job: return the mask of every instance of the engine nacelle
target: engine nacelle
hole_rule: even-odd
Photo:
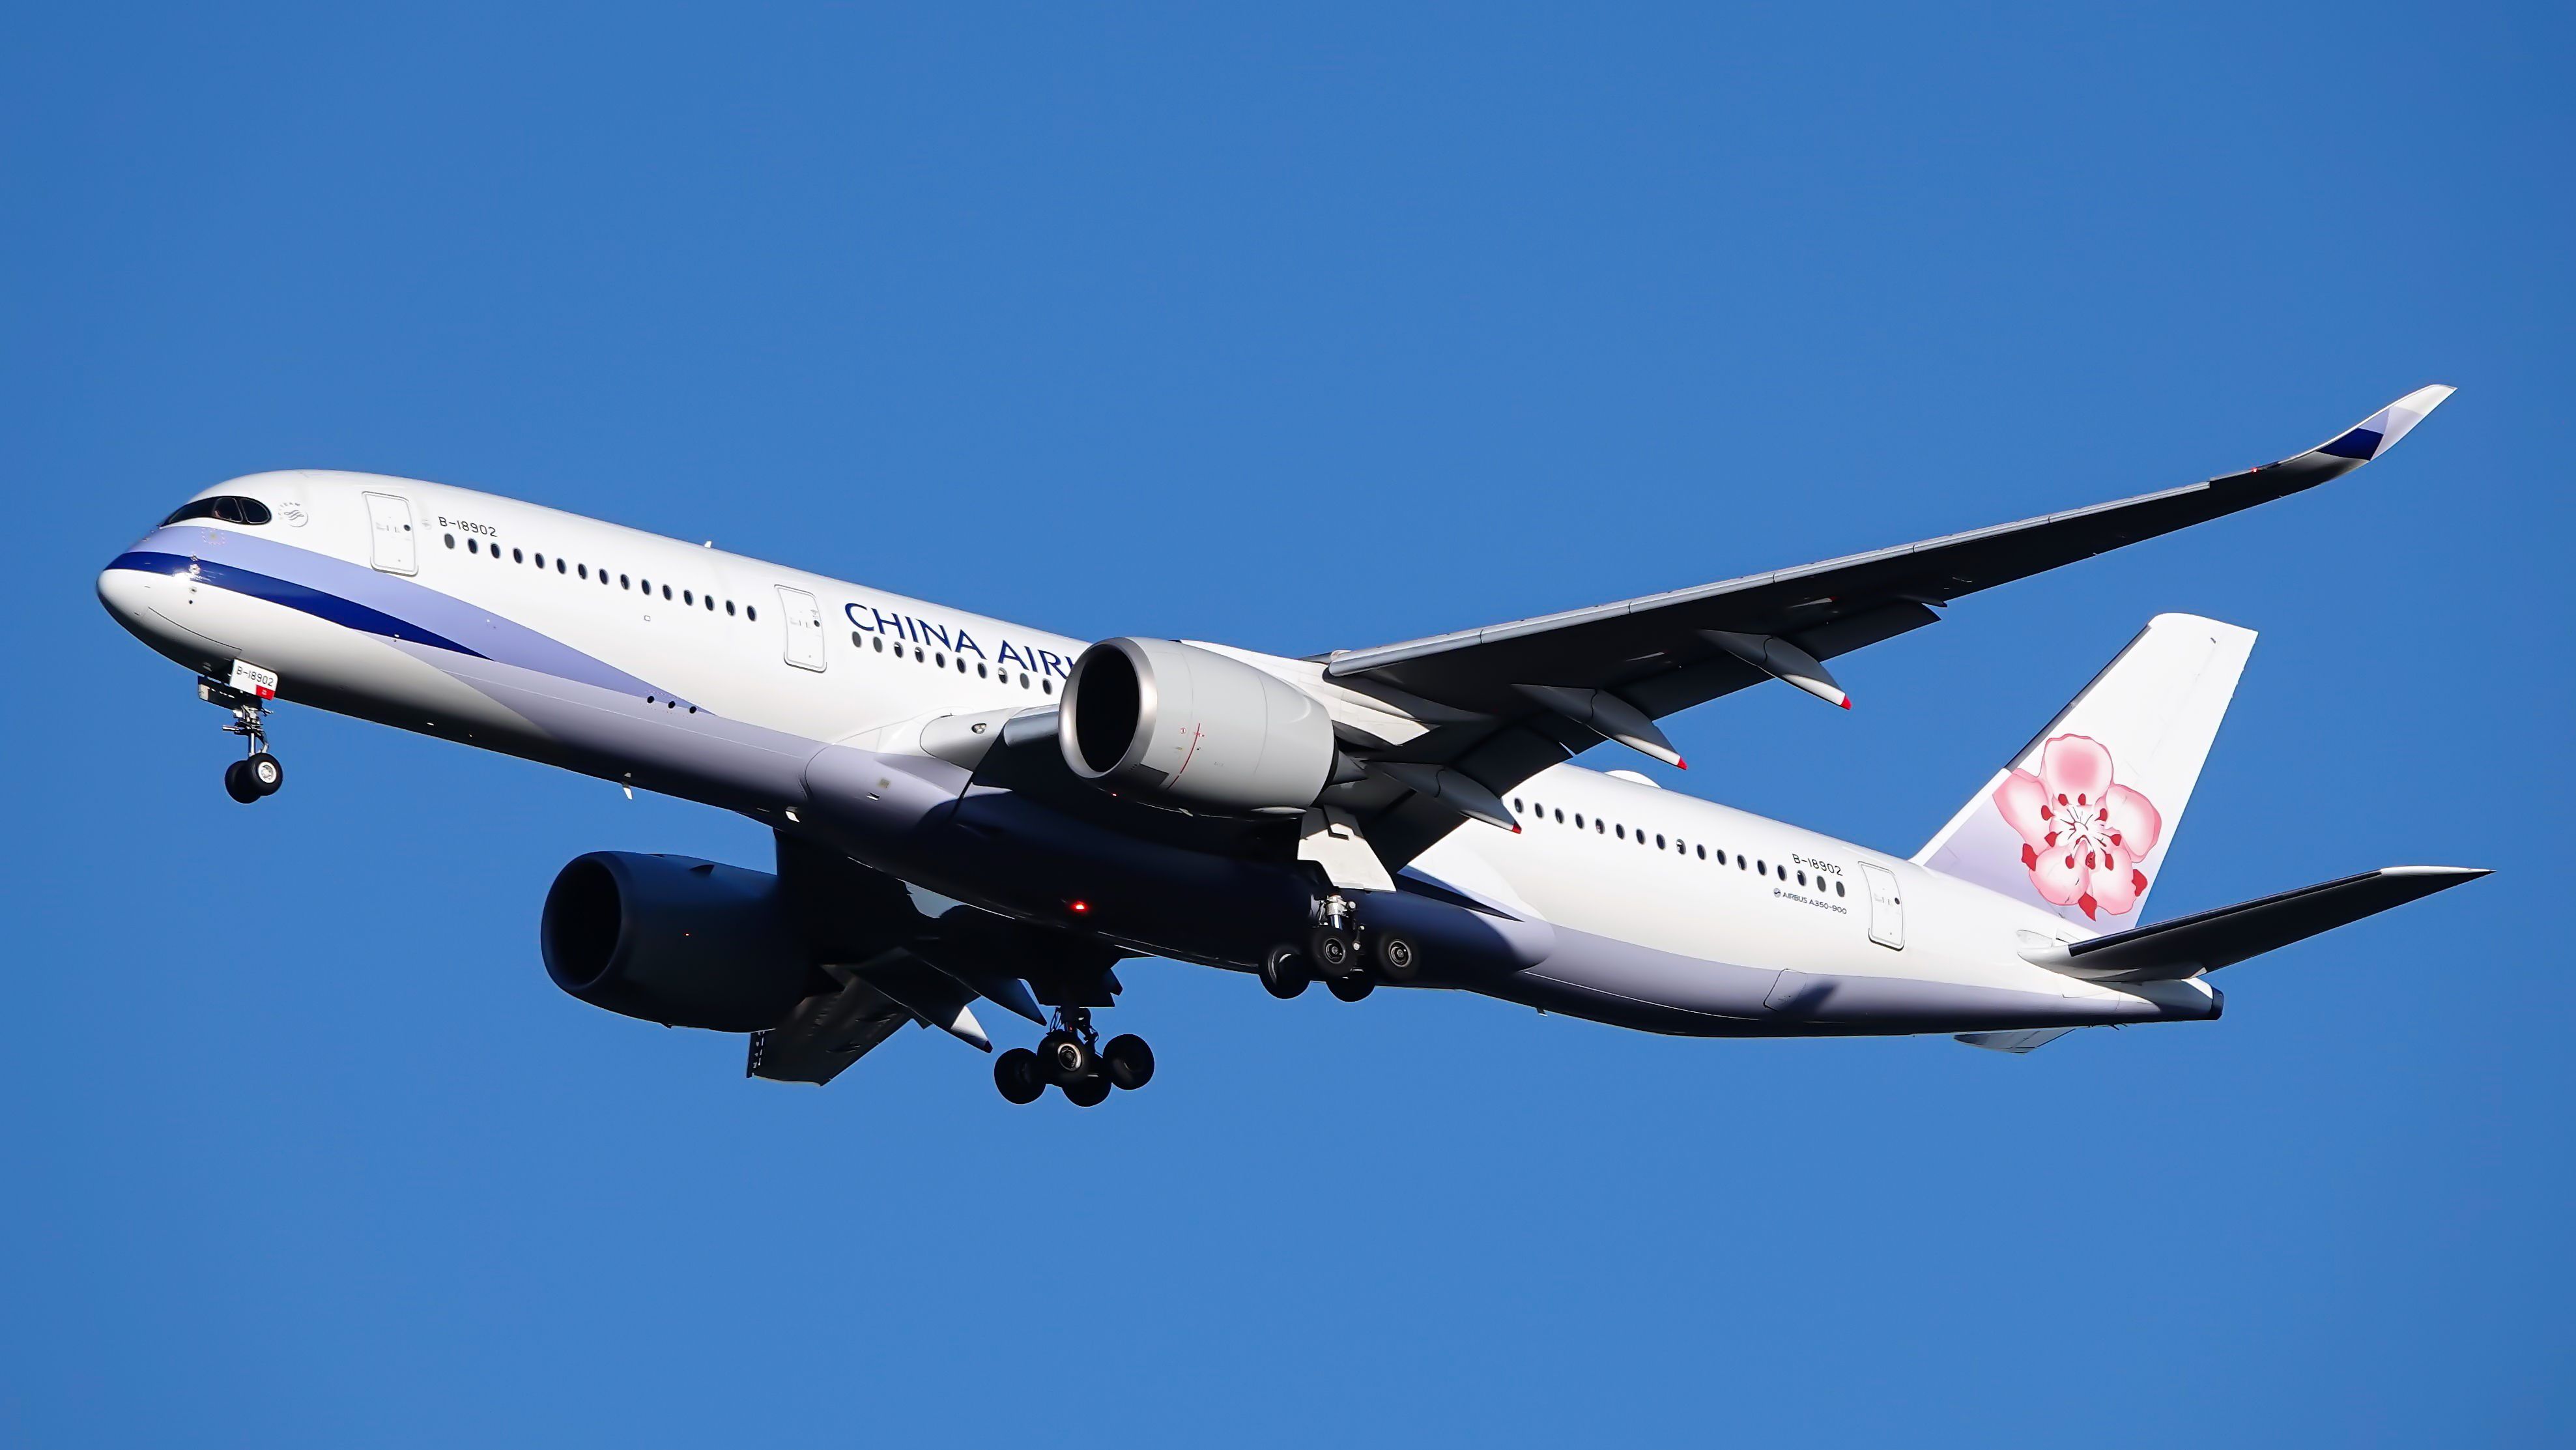
[[[1064,688],[1058,737],[1065,762],[1076,774],[1160,805],[1220,815],[1299,811],[1313,804],[1332,777],[1336,747],[1330,717],[1320,701],[1263,670],[1216,652],[1173,641],[1117,638],[1091,645],[1077,660]]]
[[[805,994],[811,968],[775,875],[690,858],[622,852],[595,852],[576,858],[559,873],[546,898],[541,925],[542,954],[548,973],[561,989],[592,1006],[667,1025],[745,1033],[778,1024]]]

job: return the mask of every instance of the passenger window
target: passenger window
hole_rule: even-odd
[[[745,609],[745,616],[747,620],[756,621],[757,617],[757,612],[755,607],[746,604]]]
[[[443,535],[445,546],[450,550],[454,550],[457,545],[456,537],[451,533]]]
[[[874,638],[872,642],[875,650],[880,653],[885,651],[885,644],[881,635]]]
[[[1796,873],[1797,884],[1803,887],[1807,884],[1805,874],[1802,870]]]
[[[1018,676],[1018,686],[1024,690],[1030,687],[1031,682],[1030,678],[1025,672],[1021,672]]]
[[[1657,849],[1664,849],[1666,845],[1665,837],[1659,833],[1655,837],[1655,845]]]
[[[1619,839],[1626,839],[1626,833],[1623,823],[1615,828],[1616,834]]]
[[[734,617],[737,613],[735,602],[729,599],[725,601],[725,612],[728,617]]]
[[[1512,808],[1515,814],[1519,814],[1524,813],[1524,804],[1521,798],[1515,797],[1512,801]]]
[[[526,562],[524,552],[515,547],[511,551],[513,562],[524,564]]]
[[[1585,824],[1583,815],[1578,811],[1575,815],[1573,820],[1573,824],[1577,829],[1581,829]]]
[[[703,603],[704,608],[712,614],[716,606],[715,596],[704,596]]]
[[[686,605],[695,605],[695,598],[693,592],[684,590],[682,597],[682,602]],[[668,597],[667,589],[664,597]]]
[[[1558,808],[1553,813],[1553,819],[1558,823],[1564,823],[1565,819],[1565,813],[1562,808]],[[1576,824],[1580,826],[1580,819],[1578,814]]]
[[[1696,848],[1696,853],[1699,858],[1705,860],[1708,856],[1708,849],[1703,845]]]
[[[980,661],[976,667],[978,678],[989,678],[988,666]]]
[[[1042,694],[1052,695],[1052,685],[1051,680],[1040,679],[1040,687]]]
[[[672,598],[672,588],[666,584],[661,589],[661,595],[666,601]]]
[[[478,540],[471,536],[466,539],[466,547],[469,554],[479,554],[480,550]]]
[[[1837,896],[1842,896],[1846,894],[1844,884],[1841,879],[1837,879],[1834,883],[1835,892]]]

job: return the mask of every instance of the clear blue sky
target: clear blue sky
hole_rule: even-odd
[[[6,439],[10,942],[0,1008],[0,1443],[42,1446],[843,1443],[1657,1443],[2566,1444],[2570,1394],[2568,790],[2571,29],[2564,6],[2222,6],[2083,20],[2056,5],[1763,14],[1368,7],[1244,21],[1216,11],[864,10],[31,8],[0,61],[0,439]],[[2491,864],[2496,878],[2227,973],[2223,1023],[2081,1034],[2021,1060],[1924,1040],[1740,1043],[1658,1040],[1447,994],[1273,1002],[1249,978],[1140,962],[1117,1020],[1158,1045],[1158,1081],[1097,1111],[1003,1105],[978,1054],[913,1031],[823,1091],[744,1082],[739,1039],[660,1030],[577,1005],[544,978],[533,928],[552,871],[607,846],[765,861],[748,822],[298,708],[277,721],[291,787],[252,810],[224,798],[220,717],[95,605],[95,570],[190,490],[256,468],[349,466],[476,485],[1085,635],[1177,633],[1302,654],[1587,603],[2173,485],[2303,448],[2426,381],[2463,391],[2390,457],[2333,489],[1961,603],[1942,626],[1850,660],[1851,715],[1766,687],[1674,721],[1691,791],[1908,851],[2153,612],[2197,610],[2264,632],[2154,905],[2171,915],[2390,862]]]

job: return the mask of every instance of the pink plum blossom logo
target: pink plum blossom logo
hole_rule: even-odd
[[[2101,911],[2116,915],[2131,912],[2148,889],[2148,879],[2139,866],[2161,836],[2161,815],[2142,793],[2115,782],[2112,755],[2103,744],[2080,734],[2051,737],[2042,747],[2038,774],[2014,768],[1991,796],[2004,818],[2024,839],[2021,858],[2038,893],[2051,904],[2079,906],[2089,920]]]

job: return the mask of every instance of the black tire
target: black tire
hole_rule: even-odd
[[[224,772],[224,785],[227,792],[236,802],[246,804],[254,803],[262,798],[264,793],[251,778],[246,761],[235,761],[228,765]]]
[[[1107,1067],[1109,1080],[1121,1089],[1133,1090],[1145,1086],[1153,1076],[1155,1061],[1150,1047],[1142,1038],[1132,1034],[1123,1034],[1112,1039],[1103,1047],[1102,1056]]]
[[[1409,938],[1398,933],[1374,933],[1371,954],[1381,974],[1390,982],[1405,983],[1416,979],[1420,969],[1418,952]]]
[[[1356,964],[1356,951],[1349,935],[1328,926],[1316,928],[1310,939],[1308,956],[1316,973],[1329,979],[1348,974]]]
[[[249,756],[243,763],[250,781],[261,795],[273,795],[283,786],[283,765],[272,755],[263,751]]]
[[[1297,952],[1284,948],[1271,951],[1260,973],[1263,986],[1273,996],[1284,1000],[1299,996],[1310,984],[1312,979],[1304,960]]]
[[[1108,1079],[1104,1075],[1061,1084],[1061,1090],[1069,1101],[1079,1107],[1087,1108],[1099,1105],[1109,1096],[1111,1089]]]
[[[1356,1002],[1366,997],[1374,990],[1375,982],[1368,974],[1361,972],[1327,979],[1326,984],[1330,993],[1343,1002]]]
[[[1036,1054],[1025,1048],[1011,1048],[999,1055],[994,1064],[994,1076],[997,1088],[1005,1099],[1015,1104],[1024,1105],[1036,1101],[1043,1093],[1046,1087]]]
[[[1050,1033],[1042,1042],[1037,1054],[1043,1079],[1061,1085],[1069,1085],[1095,1075],[1096,1063],[1094,1055],[1078,1038],[1066,1033]]]

